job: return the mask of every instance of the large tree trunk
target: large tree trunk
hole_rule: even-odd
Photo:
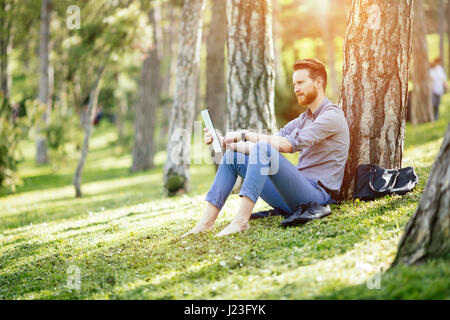
[[[42,132],[47,127],[50,120],[51,105],[50,92],[50,76],[49,53],[50,34],[49,30],[50,22],[51,0],[42,0],[41,8],[40,29],[40,45],[39,49],[40,69],[40,75],[38,99],[40,103],[46,105],[46,110],[43,114],[39,123],[36,128],[36,157],[35,161],[37,165],[47,164],[49,160],[48,155],[46,136]]]
[[[413,66],[411,74],[414,86],[412,94],[410,115],[411,123],[415,125],[421,123],[430,122],[434,120],[434,116],[432,103],[431,86],[431,81],[429,72],[428,51],[426,36],[427,33],[425,17],[423,5],[423,0],[415,0],[414,11],[413,41],[412,62]]]
[[[448,125],[444,140],[439,153],[431,169],[430,174],[417,210],[408,223],[400,241],[398,251],[395,259],[392,265],[401,264],[412,264],[422,262],[429,258],[449,257],[450,251],[450,125]]]
[[[91,88],[88,106],[86,112],[84,124],[84,138],[82,147],[81,152],[81,156],[77,167],[75,173],[73,181],[75,189],[76,198],[82,198],[81,184],[81,180],[82,172],[87,156],[89,148],[89,142],[91,133],[92,125],[93,120],[95,115],[94,111],[97,107],[98,98],[101,88],[101,82],[108,58],[109,58],[110,52],[108,52],[104,62],[97,73],[97,77]]]
[[[203,12],[205,5],[205,0],[193,0],[189,1],[185,1],[182,9],[180,29],[180,40],[179,42],[176,75],[176,81],[174,99],[169,125],[169,140],[167,146],[167,160],[164,169],[164,188],[166,195],[170,195],[186,193],[190,191],[190,177],[189,172],[191,133],[192,132],[195,109],[197,79],[199,74],[200,52],[202,36],[203,16]]]
[[[154,6],[149,15],[150,21],[153,27],[153,41],[152,46],[148,51],[143,64],[141,78],[138,102],[136,106],[135,121],[135,129],[133,155],[133,160],[131,170],[133,172],[149,169],[155,165],[153,159],[155,150],[154,141],[154,134],[156,111],[160,101],[160,78],[161,32],[160,23],[161,21],[160,6]]]
[[[225,1],[221,0],[211,0],[211,7],[212,15],[207,40],[206,78],[206,105],[210,112],[215,127],[224,135],[225,130],[226,110],[225,64],[225,45],[227,33],[227,22],[224,13],[226,9]],[[219,155],[215,155],[218,161]],[[217,161],[215,161],[217,167]]]
[[[227,87],[228,105],[227,128],[236,130],[241,129],[266,130],[270,133],[276,130],[276,120],[274,110],[274,83],[275,79],[274,68],[274,51],[272,33],[271,4],[269,0],[227,0],[228,40],[227,44],[228,52],[228,68]]]
[[[271,0],[227,0],[228,39],[227,44],[228,65],[227,88],[227,98],[228,107],[226,128],[233,130],[247,129],[269,134],[273,133],[276,129],[276,121],[274,109],[275,69],[272,22]],[[238,177],[232,192],[238,193],[243,182],[242,178]]]
[[[408,83],[408,72],[411,48],[413,5],[411,0],[383,1],[354,0],[344,41],[344,58],[343,79],[341,89],[340,104],[345,112],[350,131],[350,151],[346,165],[344,179],[341,190],[341,197],[349,198],[352,194],[357,165],[370,163],[379,165],[386,168],[397,168],[401,166],[406,110]]]

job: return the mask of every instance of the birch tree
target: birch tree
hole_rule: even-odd
[[[189,171],[191,134],[193,126],[197,88],[197,81],[199,73],[200,55],[201,42],[202,38],[203,14],[205,6],[205,0],[184,1],[181,16],[177,64],[176,69],[176,78],[174,100],[171,112],[169,124],[169,140],[167,146],[167,159],[164,168],[164,190],[167,195],[182,194],[190,191],[190,176]]]
[[[36,128],[36,156],[35,160],[37,165],[49,163],[46,137],[43,132],[49,123],[51,110],[50,87],[50,71],[49,56],[50,34],[50,23],[51,7],[52,5],[51,0],[42,0],[41,5],[40,32],[39,58],[40,62],[40,69],[39,90],[38,99],[40,103],[46,105],[46,110],[43,114],[40,122]]]

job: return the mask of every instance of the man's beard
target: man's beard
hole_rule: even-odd
[[[318,92],[314,87],[314,89],[299,97],[300,96],[297,96],[298,100],[298,103],[303,106],[307,106],[311,104],[316,98],[318,94]]]

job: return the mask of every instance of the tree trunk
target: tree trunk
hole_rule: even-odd
[[[447,64],[448,70],[448,75],[450,75],[450,1],[448,0],[447,3],[447,9],[446,7],[447,12],[446,17],[447,33],[448,47],[447,45],[448,51],[448,66]]]
[[[276,121],[274,109],[275,68],[271,8],[271,0],[227,0],[228,39],[227,44],[228,64],[227,87],[227,97],[228,107],[226,128],[233,130],[248,129],[270,134],[276,131]],[[238,177],[232,192],[238,193],[242,184],[242,178]]]
[[[205,0],[194,0],[190,1],[185,1],[182,9],[180,29],[179,35],[180,39],[179,43],[176,73],[176,81],[174,99],[169,125],[169,140],[167,146],[167,160],[164,169],[164,190],[167,195],[182,194],[190,191],[190,177],[189,172],[191,132],[192,132],[195,109],[197,79],[199,74],[200,52],[202,36],[203,16],[203,12],[205,5]]]
[[[444,17],[445,13],[444,1],[443,0],[439,0],[438,19],[438,23],[439,43],[439,52],[441,60],[441,66],[442,64],[444,71],[445,69],[444,42],[444,29],[445,21]]]
[[[326,16],[322,21],[322,27],[324,31],[324,43],[327,55],[327,64],[329,72],[328,73],[328,82],[331,86],[331,90],[330,95],[332,100],[338,99],[339,94],[339,90],[335,65],[335,56],[336,52],[335,48],[334,39],[330,26],[329,21],[330,17]]]
[[[423,5],[423,0],[415,0],[414,9],[413,44],[412,59],[413,68],[411,75],[413,81],[414,87],[412,94],[410,119],[412,124],[416,124],[430,122],[434,120],[434,116],[432,103],[431,82],[429,71],[428,47],[427,45],[426,34],[427,34],[425,17]]]
[[[76,194],[76,198],[82,198],[81,183],[81,178],[82,172],[86,159],[88,152],[89,145],[89,141],[91,133],[92,124],[95,115],[94,111],[97,107],[98,98],[101,88],[101,82],[106,64],[110,54],[110,51],[106,56],[105,60],[103,64],[100,68],[97,74],[97,78],[91,88],[88,106],[86,112],[86,121],[84,121],[84,136],[83,145],[81,151],[81,156],[77,167],[75,173],[73,182],[74,184]]]
[[[238,129],[265,130],[270,134],[276,130],[276,120],[274,110],[274,83],[275,79],[274,68],[274,52],[272,34],[271,4],[269,0],[227,0],[228,40],[227,44],[228,54],[228,62],[227,91],[228,103],[227,129],[238,130]]]
[[[11,50],[12,46],[12,20],[13,18],[11,13],[13,4],[8,1],[0,0],[0,95],[2,95],[8,99],[10,98],[11,82],[11,77],[9,67],[9,54]]]
[[[279,0],[272,0],[273,8],[272,20],[273,32],[274,57],[275,73],[275,88],[281,88],[281,90],[286,90],[287,85],[286,80],[286,76],[282,60],[281,35],[281,31],[282,27],[280,22],[278,18],[281,12],[279,4]]]
[[[135,130],[132,167],[131,172],[141,171],[152,168],[154,165],[153,159],[155,147],[154,146],[154,133],[156,110],[160,101],[160,57],[161,53],[160,44],[161,46],[160,25],[161,20],[160,11],[160,6],[154,6],[149,15],[150,21],[153,27],[153,39],[152,48],[149,49],[143,64],[141,78],[139,94],[139,99],[136,107],[135,122]]]
[[[210,112],[212,120],[216,128],[224,135],[225,130],[226,108],[225,66],[225,45],[227,32],[226,27],[227,22],[224,13],[226,9],[226,3],[222,0],[211,0],[211,7],[212,15],[207,40],[206,79],[206,105]],[[220,155],[215,156],[220,157]]]
[[[117,132],[118,140],[121,141],[126,135],[126,119],[128,108],[128,102],[126,96],[126,92],[117,90],[114,95],[116,104],[116,112],[115,121]],[[121,75],[117,74],[116,83],[120,86],[120,76]]]
[[[413,4],[411,0],[381,1],[354,0],[344,41],[344,65],[340,99],[340,103],[346,116],[350,131],[350,151],[346,165],[344,179],[341,190],[341,198],[349,198],[352,194],[357,165],[371,163],[387,168],[397,168],[401,166],[404,135],[408,84],[408,72],[411,49]]]
[[[400,241],[398,251],[392,266],[398,264],[411,264],[423,262],[429,258],[449,257],[450,251],[450,125],[448,125],[444,140],[439,153],[431,169],[430,174],[417,210],[408,223]]]
[[[50,22],[51,0],[42,0],[41,8],[40,29],[40,44],[39,48],[40,70],[40,75],[38,99],[40,103],[46,105],[46,110],[43,114],[40,120],[41,120],[36,127],[36,157],[35,161],[37,165],[47,164],[49,160],[48,155],[46,136],[41,132],[48,126],[50,119],[51,106],[50,91],[50,76],[49,53],[50,34],[49,30]]]

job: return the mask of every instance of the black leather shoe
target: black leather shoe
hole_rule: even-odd
[[[299,206],[299,207],[294,214],[281,222],[281,225],[285,227],[289,226],[293,226],[297,225],[304,224],[312,220],[322,218],[331,214],[331,210],[329,205],[325,205],[313,204],[309,203],[305,204]]]
[[[271,209],[269,210],[256,212],[251,214],[250,219],[251,220],[265,218],[273,216],[278,216],[280,215],[286,218],[287,216],[288,218],[289,214],[278,208],[274,208],[276,209]]]

